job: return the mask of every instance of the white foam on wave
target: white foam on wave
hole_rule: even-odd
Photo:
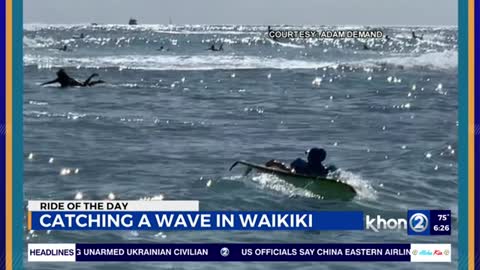
[[[79,67],[88,68],[111,68],[149,70],[196,70],[237,69],[311,69],[334,65],[336,63],[330,62],[320,62],[300,60],[292,60],[281,58],[269,58],[253,56],[213,56],[209,55],[189,56],[141,55],[108,56],[98,57],[67,57],[41,56],[26,54],[24,60],[24,65],[35,65],[39,68]]]
[[[240,175],[233,175],[231,176],[223,177],[222,179],[233,181],[240,181],[246,176]]]
[[[55,24],[33,23],[28,23],[23,25],[24,31],[35,31],[51,29],[57,30],[60,29],[70,30],[75,29],[84,29],[88,28],[97,29],[105,29],[109,30],[118,29],[135,29],[148,31],[175,30],[187,30],[197,32],[204,31],[241,32],[252,32],[265,31],[267,26],[265,25],[240,25],[224,24],[220,25],[198,24],[177,24],[173,25],[167,24],[141,24],[137,25],[119,24],[102,24],[92,25],[88,23],[78,24]],[[376,27],[372,25],[368,27],[360,25],[338,25],[334,26],[328,25],[317,25],[313,24],[303,25],[287,25],[271,25],[272,29],[293,30],[299,30],[306,29],[310,30],[314,29],[319,30],[353,30],[377,28],[391,28],[400,31],[410,32],[413,29],[420,31],[445,30],[455,30],[459,28],[455,25],[451,26],[429,26],[421,25],[417,26],[405,25],[406,26],[396,25],[389,26],[387,25],[383,25]]]
[[[143,197],[138,200],[142,201],[153,201],[164,200],[164,195],[162,194],[158,194],[160,195],[155,195],[151,197]]]
[[[441,52],[431,52],[427,53],[417,56],[409,56],[403,55],[388,57],[382,59],[374,60],[368,60],[364,62],[367,64],[389,64],[399,66],[403,66],[404,68],[423,67],[428,67],[438,69],[457,69],[458,65],[458,52],[455,50],[448,50]]]
[[[48,104],[48,102],[44,102],[40,101],[31,100],[30,99],[29,104],[33,105],[42,106],[47,106]]]
[[[99,24],[95,25],[87,24],[48,24],[34,23],[32,24],[24,24],[24,30],[27,31],[54,30],[83,30],[92,29],[110,31],[121,30],[154,32],[172,34],[248,34],[257,33],[260,31],[265,31],[266,27],[264,26],[253,26],[231,25],[205,25],[201,24],[191,25],[177,25],[155,24],[141,24],[137,25],[119,24]]]
[[[57,44],[59,44],[59,42],[52,38],[38,37],[32,38],[24,36],[23,39],[23,46],[27,48],[46,48],[51,47]]]
[[[308,60],[300,60],[281,58],[269,58],[258,56],[211,55],[124,55],[89,57],[76,57],[44,56],[29,54],[24,55],[24,65],[34,65],[41,69],[72,67],[77,68],[117,68],[120,70],[127,69],[150,70],[209,70],[224,69],[228,70],[237,69],[316,69],[326,67],[330,67],[335,68],[339,65],[349,65],[353,67],[375,67],[384,64],[399,66],[406,68],[423,67],[438,69],[456,69],[458,65],[458,55],[457,51],[450,50],[442,52],[432,52],[416,56],[401,55],[391,56],[380,58],[379,57],[360,60],[341,62],[335,62]]]
[[[87,114],[83,113],[72,112],[62,113],[52,113],[48,111],[28,110],[23,111],[24,116],[43,117],[52,117],[65,118],[71,120],[76,120],[87,117]]]
[[[253,176],[252,181],[260,185],[261,188],[268,189],[279,192],[288,196],[291,197],[297,196],[302,197],[310,198],[323,199],[323,197],[313,193],[310,191],[300,188],[296,187],[289,183],[274,175],[261,173]]]
[[[323,200],[323,197],[308,190],[295,186],[276,176],[271,174],[260,173],[253,176],[251,180],[259,185],[261,188],[276,191],[291,197],[297,196],[301,197],[312,198]],[[374,201],[378,198],[376,192],[368,181],[364,179],[360,176],[351,172],[339,169],[334,176],[341,182],[346,183],[353,187],[357,193],[356,200]]]
[[[286,42],[280,42],[269,39],[266,39],[266,40],[275,45],[278,45],[283,47],[298,48],[306,48],[304,47],[306,46],[297,44]]]
[[[350,185],[356,190],[357,194],[357,199],[376,200],[377,196],[376,191],[368,181],[364,179],[359,175],[342,169],[339,169],[332,175],[340,181]]]

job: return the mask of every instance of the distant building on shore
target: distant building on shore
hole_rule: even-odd
[[[127,24],[132,25],[137,25],[137,20],[133,18],[130,18],[129,23]]]

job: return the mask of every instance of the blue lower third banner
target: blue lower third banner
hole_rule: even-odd
[[[28,261],[32,262],[59,261],[66,262],[119,261],[256,261],[365,261],[430,262],[451,262],[451,244],[387,244],[383,243],[373,244],[51,244],[28,244]]]
[[[139,212],[115,211],[50,211],[46,212],[34,211],[29,216],[29,229],[38,230],[364,230],[364,222],[363,211],[335,211],[306,212],[300,211],[292,212],[270,211],[257,212],[237,211],[183,212],[155,212],[151,211]]]

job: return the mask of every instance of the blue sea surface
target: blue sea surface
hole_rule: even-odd
[[[454,250],[457,246],[457,109],[457,27],[386,27],[381,29],[392,39],[298,39],[275,42],[265,37],[266,26],[230,25],[51,25],[25,24],[24,29],[24,100],[25,200],[38,199],[199,200],[201,210],[360,210],[368,214],[394,218],[406,218],[407,209],[452,209],[452,236],[422,237],[407,236],[406,231],[246,232],[154,232],[150,231],[56,232],[25,231],[26,243],[112,243],[203,243],[240,242],[263,243],[357,243],[368,242],[414,243],[433,242],[452,243]],[[287,162],[303,155],[309,147],[323,147],[328,151],[327,162],[340,168],[340,179],[355,187],[359,194],[351,201],[334,200],[292,185],[277,176],[255,173],[244,176],[240,167],[227,171],[234,161],[241,159],[262,163],[274,158]],[[57,269],[235,269],[457,269],[456,251],[451,264],[357,263],[141,263],[90,263],[86,264],[24,263],[27,269]],[[97,72],[106,83],[87,88],[60,88],[56,85],[40,86],[53,78],[60,67],[73,77],[82,80]],[[327,30],[366,27],[276,26],[273,28]],[[213,43],[224,48],[220,53],[206,50]],[[422,40],[411,40],[411,31],[423,36]],[[66,44],[67,51],[57,50]]]

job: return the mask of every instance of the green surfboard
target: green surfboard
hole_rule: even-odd
[[[351,186],[337,179],[325,178],[299,174],[286,170],[275,167],[267,167],[263,165],[257,164],[242,160],[238,160],[230,167],[230,171],[239,164],[246,166],[249,169],[247,173],[254,169],[261,173],[273,174],[296,187],[305,189],[313,193],[321,196],[325,199],[330,199],[349,200],[356,196],[356,190]]]

